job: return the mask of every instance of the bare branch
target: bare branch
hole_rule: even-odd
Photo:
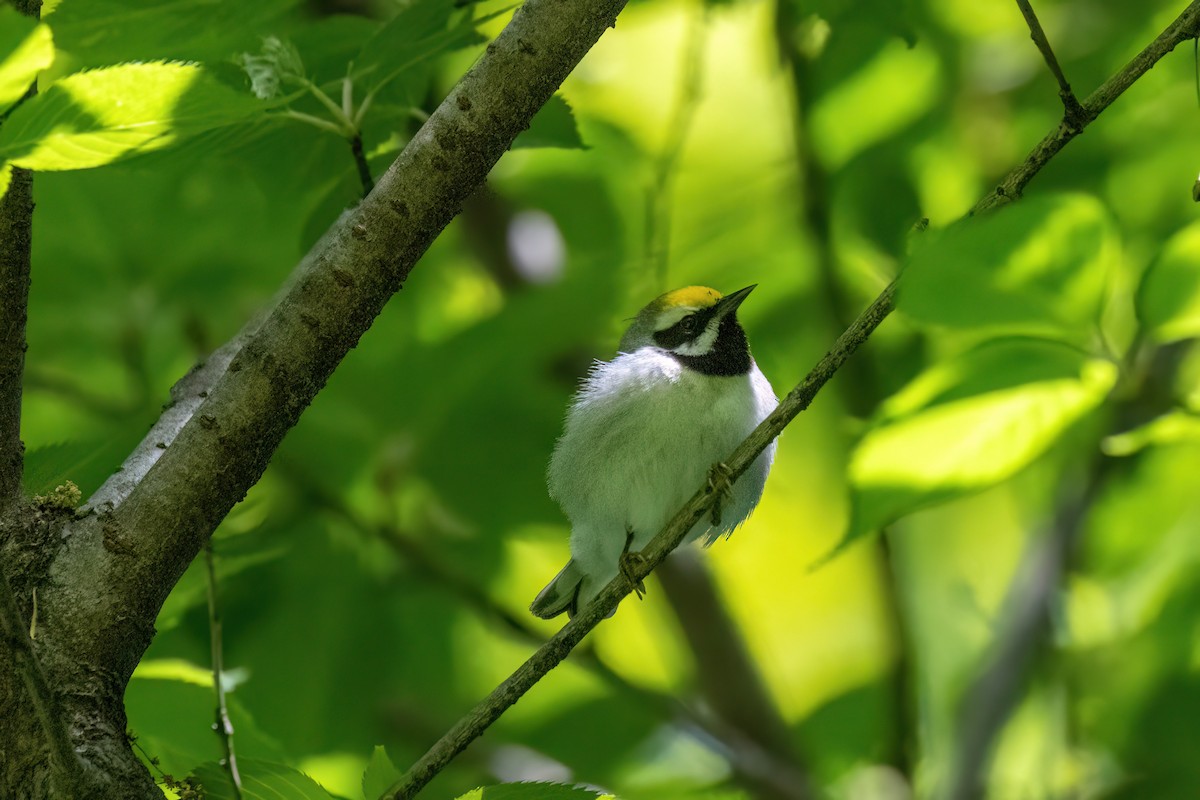
[[[148,641],[154,617],[170,589],[227,512],[259,478],[280,441],[392,295],[400,288],[418,259],[587,50],[614,21],[625,0],[528,0],[407,146],[367,198],[341,218],[309,254],[261,323],[241,336],[193,377],[208,388],[173,406],[116,478],[89,502],[90,516],[71,524],[70,543],[56,558],[54,572],[69,577],[41,600],[67,620],[71,642],[62,642],[63,650],[123,677],[131,672]]]
[[[191,370],[171,388],[170,401],[148,434],[127,458],[122,465],[89,499],[83,510],[101,510],[115,508],[129,495],[166,451],[179,433],[203,404],[209,392],[226,370],[246,339],[258,325],[257,320]]]
[[[745,732],[733,729],[723,721],[701,712],[674,696],[632,683],[603,660],[589,644],[583,644],[572,651],[571,658],[614,690],[635,702],[653,707],[665,721],[678,725],[695,739],[727,760],[738,783],[758,792],[770,792],[770,797],[798,799],[797,786],[803,787],[806,779],[788,761],[771,752]],[[306,475],[298,466],[285,462],[276,465],[303,493],[306,499],[335,516],[368,538],[380,537],[422,578],[442,587],[478,613],[536,648],[546,643],[545,635],[529,623],[527,616],[515,614],[491,597],[479,584],[440,560],[417,538],[389,524],[376,525],[365,519],[340,498]]]
[[[1002,206],[1020,197],[1026,185],[1065,145],[1078,135],[1103,111],[1107,108],[1128,88],[1181,42],[1196,38],[1200,31],[1200,0],[1193,0],[1177,18],[1152,42],[1087,98],[1082,104],[1083,113],[1074,126],[1065,120],[1037,144],[1024,161],[1010,172],[997,187],[977,203],[971,213],[978,213]]]
[[[462,718],[382,796],[388,800],[407,800],[412,797],[534,685],[569,654],[576,645],[630,593],[631,585],[619,575],[591,602],[486,698]],[[731,480],[735,480],[799,413],[808,407],[817,393],[893,309],[895,286],[893,282],[876,300],[837,340],[833,348],[780,403],[776,410],[761,423],[724,462],[729,468]],[[644,560],[634,571],[633,578],[642,579],[656,568],[683,540],[694,524],[710,512],[716,500],[708,486],[699,490],[641,552]]]
[[[242,785],[237,763],[233,741],[234,729],[228,713],[223,677],[224,669],[222,620],[217,597],[217,580],[211,539],[205,546],[204,551],[205,558],[210,636],[211,668],[216,702],[214,728],[221,741],[225,755],[224,764],[229,773],[235,797],[240,800],[242,796]]]
[[[1061,68],[1029,0],[1016,0],[1031,32],[1031,38],[1041,53],[1048,67],[1058,83],[1060,89],[1059,94],[1064,106],[1064,119],[1070,126],[1082,128],[1086,123],[1085,119],[1086,113],[1075,96]]]
[[[20,437],[22,391],[26,344],[25,336],[30,275],[33,201],[32,190],[32,174],[27,170],[15,168],[7,192],[0,200],[0,510],[20,496],[22,490],[23,456],[24,447]]]

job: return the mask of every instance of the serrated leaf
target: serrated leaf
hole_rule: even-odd
[[[242,786],[240,800],[330,800],[330,795],[311,778],[299,771],[286,765],[253,759],[239,759],[238,763]],[[208,762],[196,768],[191,775],[203,786],[205,800],[237,800],[238,795],[225,767],[215,762]]]
[[[1102,204],[1088,196],[1066,195],[1028,199],[984,216],[969,218],[940,231],[927,232],[919,239],[903,277],[897,301],[898,308],[917,322],[990,333],[1035,334],[1077,341],[1089,337],[1099,315],[1107,287],[1114,250],[1112,225]]]
[[[602,795],[593,791],[563,784],[538,782],[536,783],[518,783],[481,787],[461,796],[456,800],[602,800],[613,797],[609,795]]]
[[[54,58],[54,47],[50,30],[48,26],[18,12],[10,5],[0,5],[0,112],[4,111],[23,96],[39,72],[50,65]]]
[[[1096,359],[1062,345],[1046,341],[1011,339],[992,342],[930,368],[894,397],[889,411],[869,429],[855,449],[849,468],[852,497],[851,523],[841,547],[860,536],[913,511],[995,485],[1015,474],[1045,452],[1067,428],[1101,403],[1117,379],[1116,368],[1109,362]]]
[[[245,71],[250,80],[253,93],[261,99],[269,99],[278,96],[284,83],[301,81],[306,77],[303,62],[297,48],[290,42],[275,36],[264,37],[261,50],[257,53],[243,53],[235,60]]]
[[[160,3],[136,2],[129,0],[63,0],[46,19],[54,31],[57,46],[71,55],[73,62],[85,66],[103,66],[133,60],[149,61],[178,59],[216,62],[228,59],[238,52],[255,47],[261,33],[274,26],[300,0],[258,0],[248,3],[237,0],[174,0]]]
[[[65,170],[99,166],[131,154],[164,148],[190,135],[243,121],[263,112],[266,106],[247,94],[221,83],[200,65],[180,63],[123,64],[69,75],[15,110],[0,130],[0,157],[18,166],[41,170]]]
[[[1167,342],[1200,336],[1200,222],[1184,228],[1167,241],[1159,255],[1143,276],[1137,295],[1137,309],[1139,318],[1146,332],[1158,342]]]
[[[588,149],[579,133],[573,110],[564,98],[556,94],[543,106],[533,118],[529,128],[518,136],[513,143],[512,148],[536,148],[541,147],[579,149]]]
[[[374,749],[362,778],[362,786],[364,797],[371,800],[380,796],[394,783],[401,777],[401,773],[395,766],[387,754],[385,748],[377,745]]]
[[[1183,410],[1173,410],[1127,432],[1106,437],[1102,443],[1102,449],[1107,455],[1119,457],[1131,455],[1149,446],[1200,441],[1200,416]]]

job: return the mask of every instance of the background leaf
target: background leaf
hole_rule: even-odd
[[[308,776],[297,770],[282,764],[253,759],[239,759],[239,771],[242,781],[242,789],[240,793],[242,800],[329,800],[330,795]],[[216,762],[209,762],[199,767],[191,774],[203,787],[207,800],[237,800],[238,795],[224,766]]]
[[[556,94],[551,98],[533,118],[530,127],[514,140],[512,148],[548,147],[557,148],[587,149],[580,135],[575,118],[570,106],[564,98]]]
[[[1178,232],[1167,241],[1161,252],[1142,278],[1137,297],[1138,316],[1147,332],[1158,341],[1167,342],[1200,336],[1200,224],[1193,224]]]
[[[0,113],[4,111],[23,96],[39,72],[49,66],[54,61],[54,46],[49,27],[16,11],[10,4],[0,5]]]
[[[979,217],[968,218],[940,231],[928,231],[918,237],[899,291],[898,308],[918,322],[993,334],[1029,333],[1079,340],[1088,338],[1097,323],[1112,267],[1113,249],[1111,224],[1104,208],[1091,197],[1065,195],[1036,197]]]
[[[457,800],[597,800],[603,796],[593,791],[561,784],[545,783],[515,783],[503,785],[480,787],[462,796]]]
[[[383,746],[376,746],[373,750],[367,768],[362,777],[362,791],[366,800],[373,800],[381,795],[397,780],[401,777],[401,772],[392,762]]]
[[[37,170],[68,170],[99,166],[128,155],[164,148],[195,134],[245,120],[265,110],[251,95],[228,87],[199,65],[176,63],[144,63],[102,68],[67,76],[16,110],[0,129],[0,156],[16,165]]]
[[[1010,477],[1047,450],[1069,426],[1101,403],[1117,378],[1112,364],[1096,360],[1060,345],[1029,340],[996,341],[935,366],[903,390],[891,413],[869,429],[853,452],[849,468],[852,491],[852,515],[846,542],[888,523],[909,512],[984,488]],[[929,386],[951,387],[950,392],[930,392]]]

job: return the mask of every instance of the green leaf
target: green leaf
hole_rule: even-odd
[[[932,367],[893,397],[856,447],[848,470],[853,493],[850,529],[841,546],[912,511],[992,486],[1010,477],[1044,453],[1068,427],[1102,402],[1115,382],[1117,370],[1110,362],[1094,359],[1065,346],[1047,341],[1012,339],[992,342]]]
[[[416,70],[423,78],[425,70],[437,56],[482,41],[469,12],[461,16],[452,25],[451,20],[456,10],[454,0],[413,0],[404,6],[396,16],[376,32],[365,44],[354,61],[356,84],[360,81],[367,91],[376,90],[409,71]]]
[[[252,759],[240,759],[238,763],[242,786],[240,800],[329,800],[330,796],[322,787],[306,775],[295,769],[282,764]],[[237,800],[238,796],[225,767],[216,762],[208,762],[196,768],[192,775],[203,787],[205,800]]]
[[[104,66],[127,61],[192,60],[215,63],[229,59],[234,54],[254,47],[262,34],[277,26],[298,0],[258,0],[248,3],[237,0],[177,0],[155,3],[126,0],[63,0],[46,19],[53,30],[58,48],[70,54],[73,63],[87,67]]]
[[[533,118],[529,128],[518,136],[513,143],[512,148],[536,148],[540,147],[582,149],[588,149],[579,133],[573,111],[565,99],[556,93]]]
[[[0,5],[0,112],[4,111],[23,96],[40,71],[49,66],[54,61],[54,47],[49,27],[18,12],[10,5]]]
[[[401,777],[401,773],[395,766],[387,754],[384,746],[376,746],[373,751],[370,760],[362,778],[362,786],[364,797],[371,800],[380,796],[396,781]]]
[[[1115,248],[1111,222],[1103,206],[1090,196],[1062,195],[1028,199],[983,216],[968,218],[945,229],[922,234],[905,270],[898,297],[898,308],[918,322],[990,333],[1025,333],[1079,341],[1088,337],[1097,321],[1108,284]]]
[[[236,60],[245,71],[250,80],[253,93],[261,99],[269,99],[279,95],[283,84],[288,82],[295,83],[303,81],[306,77],[303,62],[297,49],[292,43],[275,36],[269,36],[263,39],[262,49],[258,54],[242,53]]]
[[[6,195],[12,177],[13,165],[5,162],[0,164],[0,200]]]
[[[599,800],[613,797],[589,790],[562,784],[540,783],[518,783],[481,787],[460,796],[458,800]]]
[[[249,95],[225,85],[199,65],[179,63],[146,63],[121,65],[69,75],[17,109],[0,130],[0,157],[18,166],[42,170],[65,170],[100,166],[127,155],[164,148],[187,136],[239,122],[259,113],[266,107]]]
[[[1200,336],[1200,223],[1194,223],[1175,234],[1164,246],[1160,254],[1143,276],[1137,296],[1137,309],[1139,318],[1146,332],[1158,342],[1167,342]]]
[[[1200,441],[1200,416],[1183,410],[1173,410],[1127,432],[1106,437],[1102,443],[1102,449],[1107,455],[1120,457],[1131,455],[1149,446]]]

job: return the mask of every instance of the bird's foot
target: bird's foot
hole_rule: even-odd
[[[717,497],[711,509],[711,524],[715,526],[720,525],[722,506],[732,498],[732,476],[730,468],[722,462],[717,462],[710,467],[707,477],[707,493]]]
[[[643,599],[646,591],[643,581],[636,577],[636,572],[645,568],[646,560],[639,552],[629,552],[634,536],[633,528],[627,526],[626,530],[627,536],[624,548],[618,559],[619,571],[629,584],[633,592],[637,595],[639,599]]]

